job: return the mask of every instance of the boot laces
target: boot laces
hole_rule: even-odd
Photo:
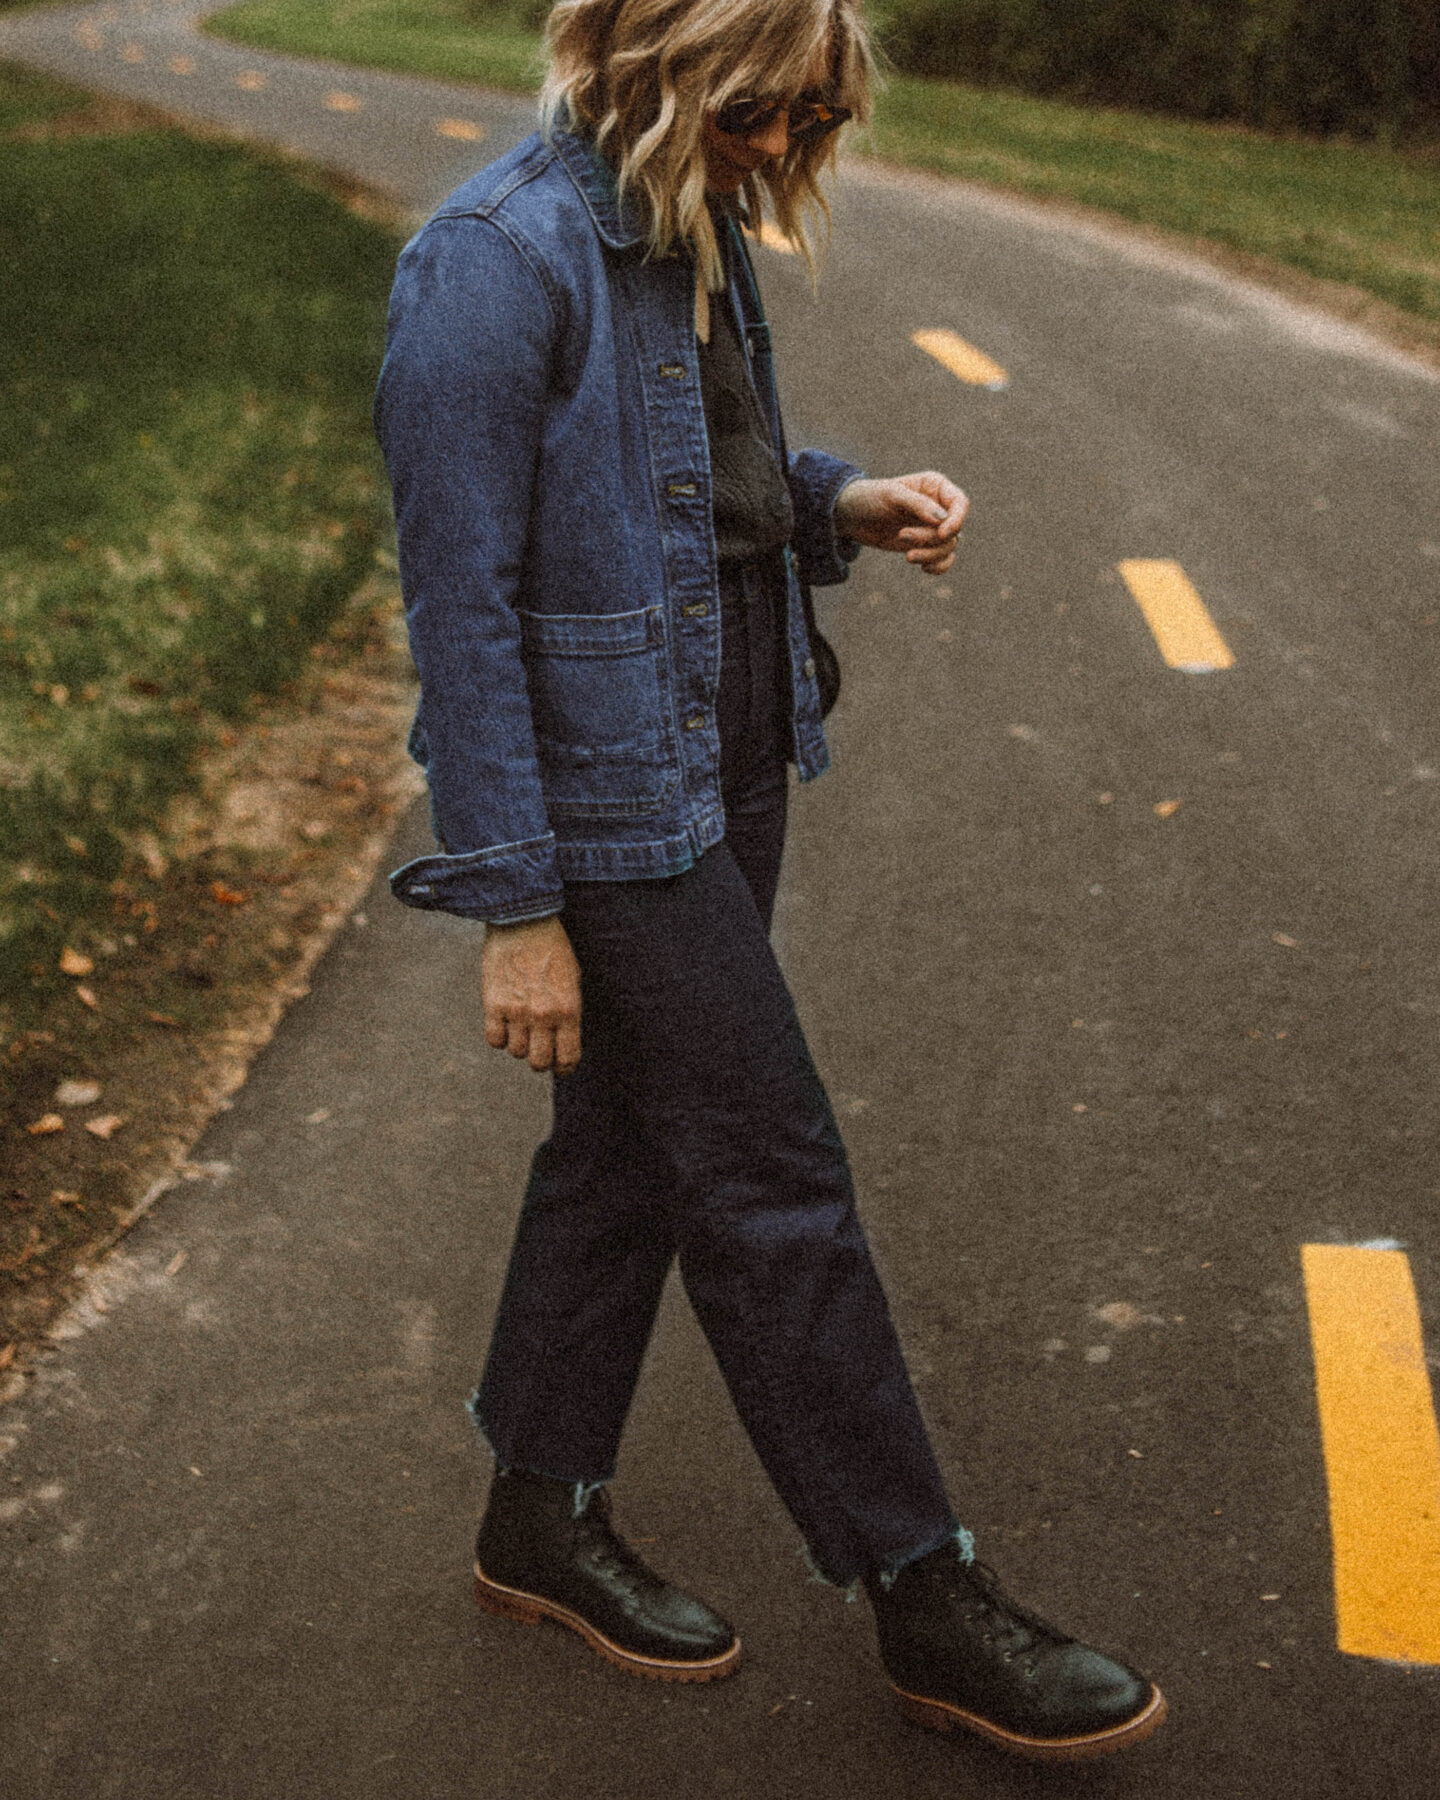
[[[977,1560],[960,1567],[947,1585],[962,1609],[962,1618],[979,1627],[981,1642],[997,1647],[1006,1662],[1021,1658],[1028,1673],[1033,1673],[1035,1655],[1072,1641],[1036,1613],[1008,1597],[1000,1588],[997,1573],[988,1565]]]
[[[627,1588],[637,1599],[644,1590],[662,1587],[663,1583],[629,1544],[614,1530],[603,1495],[595,1495],[576,1522],[577,1530],[587,1541],[591,1557],[598,1571]]]

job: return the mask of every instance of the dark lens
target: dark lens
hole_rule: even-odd
[[[822,102],[801,102],[791,107],[789,114],[791,137],[802,141],[813,141],[824,137],[843,125],[852,115],[848,109],[831,106]]]
[[[725,105],[715,117],[718,130],[727,135],[744,136],[768,128],[781,109],[783,102],[751,99],[741,99]]]

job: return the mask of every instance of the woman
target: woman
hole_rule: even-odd
[[[961,1722],[1021,1754],[1092,1755],[1148,1736],[1165,1709],[1151,1683],[1007,1602],[951,1512],[858,1221],[843,1146],[767,939],[785,822],[787,761],[808,781],[826,764],[804,585],[840,582],[860,543],[898,552],[932,576],[950,568],[968,502],[951,480],[931,472],[875,481],[833,456],[784,452],[763,319],[737,221],[769,212],[801,247],[844,121],[869,116],[869,50],[857,0],[562,0],[551,16],[543,131],[459,188],[404,251],[376,417],[394,488],[403,586],[422,695],[412,744],[428,771],[439,850],[392,877],[400,899],[486,922],[482,977],[487,1042],[554,1074],[554,1129],[535,1157],[489,1357],[472,1409],[498,1465],[477,1547],[477,1597],[497,1613],[564,1622],[620,1667],[673,1680],[709,1680],[736,1667],[740,1644],[729,1624],[650,1570],[612,1530],[605,1488],[667,1271],[677,1256],[685,1287],[756,1449],[826,1579],[867,1586],[887,1668],[908,1711],[941,1730]]]

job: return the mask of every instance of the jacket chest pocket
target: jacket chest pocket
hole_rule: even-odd
[[[663,674],[663,621],[660,607],[618,614],[582,615],[540,614],[519,609],[523,653],[546,808],[554,817],[635,817],[659,811],[679,786],[679,770],[670,735]]]

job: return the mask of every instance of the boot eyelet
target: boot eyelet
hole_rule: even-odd
[[[1002,1659],[1006,1664],[1011,1663],[1014,1659],[1013,1652],[1009,1651],[1002,1652]]]

